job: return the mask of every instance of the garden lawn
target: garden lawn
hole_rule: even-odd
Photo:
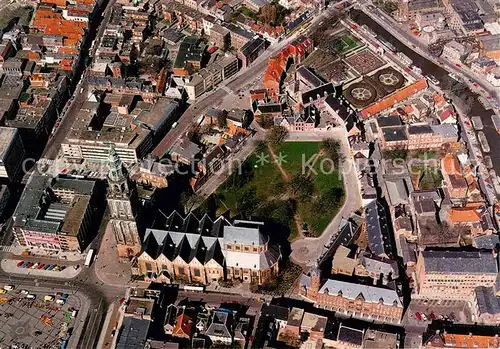
[[[272,162],[272,158],[266,148],[260,148],[250,156],[243,166],[243,171],[235,171],[217,190],[217,215],[229,210],[233,216],[240,213],[244,216],[265,217],[279,222],[290,229],[289,241],[299,236],[294,219],[294,211],[298,214],[302,222],[306,223],[309,231],[308,236],[316,236],[321,234],[331,220],[337,213],[343,202],[344,197],[343,180],[336,169],[330,173],[329,162],[325,162],[323,167],[325,171],[321,171],[321,162],[327,155],[320,155],[314,165],[315,170],[310,173],[314,186],[314,191],[312,197],[297,201],[295,206],[287,190],[287,186],[276,163]],[[295,175],[301,174],[303,162],[320,153],[320,142],[285,142],[277,147],[275,152],[278,157],[281,151],[283,161],[281,165],[288,175],[290,179]]]
[[[307,163],[309,159],[320,151],[320,143],[314,142],[285,142],[277,147],[275,152],[278,157],[280,153],[284,156],[284,160],[281,165],[284,169],[289,175],[291,177],[296,174],[301,173],[303,164]]]
[[[217,193],[222,197],[222,205],[218,208],[218,214],[230,208],[232,216],[238,213],[237,202],[242,190],[249,188],[254,188],[258,199],[262,201],[267,201],[270,197],[272,193],[276,193],[280,188],[284,188],[284,182],[280,173],[271,162],[271,157],[267,149],[261,152],[257,152],[251,155],[246,162],[251,169],[253,170],[251,174],[247,173],[238,174],[236,169],[230,177],[217,189]],[[237,184],[237,176],[243,176],[247,177],[251,176],[246,184],[239,188]],[[269,161],[264,163],[259,161],[260,157]]]

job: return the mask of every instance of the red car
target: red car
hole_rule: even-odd
[[[17,263],[17,267],[21,267],[21,266],[24,262],[25,261],[20,261]]]
[[[435,320],[436,318],[435,314],[432,312],[431,312],[429,316],[431,320]]]
[[[474,82],[472,85],[475,87],[478,87],[478,84]]]
[[[44,264],[40,264],[37,268],[38,270],[42,269],[45,265]]]
[[[27,268],[31,268],[31,266],[35,263],[30,262],[24,267]]]
[[[420,313],[418,311],[417,313],[416,311],[415,316],[420,322],[422,319],[422,317]]]
[[[487,96],[487,99],[490,100],[493,98],[491,96]]]
[[[461,68],[461,65],[457,63],[456,66],[459,68]]]

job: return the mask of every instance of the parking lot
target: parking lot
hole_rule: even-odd
[[[76,330],[83,325],[80,318],[85,315],[79,312],[83,302],[78,295],[52,292],[35,292],[29,289],[14,289],[0,295],[0,346],[24,348],[61,348],[62,341],[72,339],[70,334],[75,333],[74,337],[78,336],[82,329]],[[43,300],[50,295],[52,300]],[[29,299],[34,295],[35,299]]]
[[[404,322],[408,324],[415,324],[424,325],[434,320],[446,320],[454,322],[467,323],[473,323],[473,319],[470,307],[467,301],[459,300],[433,300],[413,299],[410,304],[405,315]]]

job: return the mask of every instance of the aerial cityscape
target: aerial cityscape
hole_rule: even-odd
[[[1,0],[0,11],[0,349],[323,348],[500,348],[500,0]]]

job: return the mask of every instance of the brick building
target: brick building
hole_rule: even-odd
[[[305,298],[314,302],[314,306],[316,307],[339,312],[352,317],[374,320],[378,322],[395,323],[400,323],[404,309],[403,304],[399,296],[395,290],[330,279],[320,285],[320,277],[318,268],[313,268],[310,277],[303,275],[301,276],[299,294]]]

